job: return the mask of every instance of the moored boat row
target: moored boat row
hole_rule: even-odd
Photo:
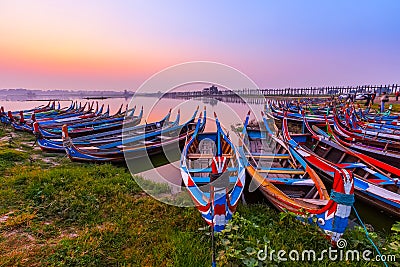
[[[66,153],[71,160],[87,162],[122,162],[145,156],[153,156],[178,147],[182,151],[180,164],[182,181],[205,220],[217,232],[222,230],[231,217],[239,201],[247,199],[244,195],[245,188],[257,190],[280,211],[295,213],[301,221],[316,224],[334,244],[346,230],[354,201],[354,196],[394,215],[400,217],[399,177],[400,171],[397,160],[400,144],[397,140],[397,115],[375,114],[370,110],[358,110],[352,105],[345,105],[327,101],[314,103],[308,101],[295,103],[270,101],[260,122],[250,121],[251,113],[246,116],[242,130],[239,134],[239,145],[234,145],[215,114],[216,132],[205,132],[207,118],[206,109],[197,117],[198,108],[187,121],[180,123],[180,111],[171,121],[171,109],[161,120],[142,123],[143,109],[130,109],[121,107],[115,114],[111,115],[108,107],[104,112],[104,106],[94,108],[95,102],[83,104],[73,102],[69,107],[62,108],[54,102],[30,110],[7,112],[1,109],[2,122],[11,124],[14,129],[34,133],[42,151]],[[302,125],[302,131],[295,133],[289,131],[288,122]],[[277,129],[273,121],[280,120],[282,129]]]

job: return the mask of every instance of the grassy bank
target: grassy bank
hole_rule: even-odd
[[[14,134],[10,142],[10,129],[4,129],[0,137],[0,266],[210,266],[211,243],[208,229],[196,208],[179,208],[160,203],[144,193],[135,182],[126,168],[105,164],[101,165],[72,163],[63,155],[43,155],[40,150],[32,148],[33,139],[30,135],[22,133]],[[225,232],[217,236],[218,266],[260,266],[267,264],[293,266],[293,262],[279,262],[276,258],[271,261],[259,262],[257,258],[257,251],[267,245],[272,249],[298,250],[311,249],[318,251],[329,248],[329,243],[314,226],[304,225],[289,215],[278,213],[264,205],[238,206],[238,211]],[[344,235],[351,249],[372,249],[363,232],[357,228]],[[372,233],[373,240],[387,253],[399,253],[400,241],[396,235],[385,237]],[[329,258],[319,262],[299,262],[295,265],[329,265]],[[364,262],[352,262],[359,266],[375,265]],[[351,262],[336,262],[341,266],[347,266]]]

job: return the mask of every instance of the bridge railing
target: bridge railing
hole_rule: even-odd
[[[387,85],[373,85],[351,86],[337,86],[317,87],[295,88],[288,88],[254,89],[248,88],[236,90],[222,90],[217,93],[213,94],[206,93],[203,91],[174,92],[171,92],[166,94],[167,97],[196,97],[219,96],[233,96],[237,95],[242,96],[313,96],[336,95],[360,93],[374,93],[380,94],[383,92],[392,93],[400,92],[400,86],[397,84],[389,84]]]

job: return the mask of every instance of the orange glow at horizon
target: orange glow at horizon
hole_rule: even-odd
[[[154,69],[158,69],[160,65],[167,65],[168,59],[165,57],[163,58],[151,56],[151,53],[146,52],[138,53],[132,53],[113,51],[109,49],[96,50],[97,48],[92,49],[83,47],[73,46],[67,44],[59,46],[52,46],[44,47],[42,44],[34,45],[30,42],[27,46],[17,45],[11,48],[0,44],[0,68],[16,68],[24,70],[34,70],[42,72],[57,73],[64,73],[101,74],[106,74],[116,76],[125,76],[133,73],[138,74],[145,74],[154,72]]]
[[[104,79],[109,78],[111,82],[118,79],[125,80],[135,79],[144,81],[148,77],[161,69],[169,66],[179,55],[175,48],[164,44],[164,48],[169,52],[165,53],[154,35],[139,34],[144,30],[140,26],[136,33],[133,28],[131,33],[139,38],[128,37],[124,31],[123,25],[114,25],[113,19],[101,3],[97,6],[87,3],[79,4],[85,9],[78,9],[75,5],[68,3],[57,4],[52,1],[44,1],[34,3],[26,2],[22,5],[16,1],[0,3],[0,36],[7,36],[0,41],[0,71],[21,77],[36,76],[41,78],[68,77],[72,79],[97,79]],[[60,78],[60,87],[67,86],[64,78]],[[27,83],[19,86],[30,86],[26,77]]]

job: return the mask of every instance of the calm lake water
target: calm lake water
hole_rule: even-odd
[[[231,126],[237,126],[242,124],[246,114],[250,110],[258,115],[264,109],[264,105],[260,103],[229,103],[206,98],[192,100],[174,99],[165,98],[161,99],[150,97],[137,97],[130,103],[132,99],[118,98],[112,98],[101,100],[73,99],[84,104],[85,102],[98,101],[99,105],[109,105],[111,114],[116,112],[122,104],[125,107],[129,102],[131,106],[137,105],[137,114],[143,105],[144,113],[142,123],[145,121],[150,122],[158,120],[164,117],[170,108],[172,111],[171,120],[174,120],[179,108],[181,113],[181,123],[191,118],[197,106],[200,107],[199,114],[203,109],[204,105],[207,110],[207,115],[210,119],[207,123],[205,131],[211,131],[215,130],[215,124],[212,119],[214,111],[217,114],[222,126],[226,131],[231,133],[230,136],[234,143],[237,143],[237,136],[232,133]],[[142,176],[149,180],[158,182],[160,175],[168,177],[168,181],[172,184],[171,190],[174,194],[180,191],[181,177],[179,167],[179,161],[173,163],[155,168],[142,172]],[[395,219],[374,209],[363,203],[356,202],[356,207],[365,223],[370,224],[377,230],[386,232],[390,230],[391,225],[394,223]],[[48,103],[48,101],[10,101],[0,100],[0,106],[3,106],[5,110],[20,110],[27,109]],[[72,100],[61,100],[60,103],[62,107],[69,106]]]
[[[193,100],[174,99],[166,98],[160,99],[153,97],[137,97],[132,100],[131,106],[137,106],[137,114],[143,105],[144,111],[144,119],[148,122],[159,120],[165,116],[170,109],[172,109],[172,118],[174,118],[179,108],[181,112],[181,121],[185,121],[191,117],[197,106],[201,107],[200,108],[199,112],[203,111],[204,105],[207,109],[207,117],[213,117],[212,113],[216,112],[222,125],[229,128],[231,124],[236,124],[243,121],[247,113],[250,109],[258,114],[263,110],[263,104],[224,103],[215,99],[205,98]],[[70,105],[72,101],[77,101],[82,103],[82,105],[87,102],[97,101],[100,107],[103,103],[106,108],[109,104],[111,114],[117,111],[122,104],[124,107],[131,102],[131,99],[119,98],[110,98],[102,100],[93,100],[79,99],[68,100],[60,100],[61,107],[65,107]],[[47,104],[49,101],[39,101],[35,100],[31,101],[14,101],[0,100],[0,106],[3,106],[5,110],[23,110],[38,106]]]

